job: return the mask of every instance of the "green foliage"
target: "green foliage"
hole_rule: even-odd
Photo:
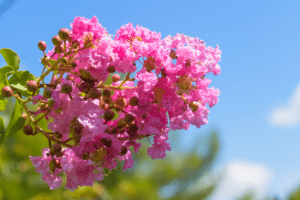
[[[10,66],[15,70],[13,71],[18,71],[19,67],[20,59],[18,55],[13,51],[11,49],[3,48],[1,50],[0,48],[0,52],[8,65]]]
[[[300,185],[299,185],[291,191],[287,198],[287,200],[299,200],[300,198]]]
[[[9,124],[6,130],[6,134],[9,138],[10,137],[14,136],[17,132],[21,130],[23,126],[25,121],[23,117],[21,116],[23,108],[19,101],[16,101],[14,109],[10,119]]]
[[[15,73],[14,73],[10,79],[9,80],[9,84],[14,87],[19,87],[15,89],[19,89],[22,95],[26,97],[29,97],[31,94],[31,92],[27,91],[26,85],[27,81],[31,80],[35,80],[37,78],[28,71],[19,71]],[[37,92],[38,94],[39,92],[39,88]],[[21,87],[22,86],[24,87]]]
[[[0,96],[0,112],[4,111],[6,107],[7,103],[7,99],[5,98],[1,95]]]

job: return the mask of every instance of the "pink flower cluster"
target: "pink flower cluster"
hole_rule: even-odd
[[[123,170],[133,167],[134,161],[129,147],[133,146],[136,154],[142,145],[136,141],[144,137],[154,136],[153,144],[148,150],[148,154],[153,159],[166,157],[166,151],[172,150],[168,142],[167,144],[169,130],[183,129],[188,130],[191,123],[198,128],[208,123],[208,116],[209,111],[205,106],[207,102],[210,108],[218,102],[219,89],[207,88],[211,81],[204,76],[211,71],[215,75],[221,74],[219,64],[221,51],[218,46],[214,49],[205,45],[201,40],[180,34],[162,39],[160,34],[139,26],[135,28],[129,23],[118,30],[114,39],[110,37],[94,16],[91,20],[80,17],[76,17],[71,25],[71,38],[80,44],[79,48],[84,47],[86,35],[89,35],[95,47],[86,49],[77,53],[76,66],[68,75],[68,79],[63,78],[51,94],[54,104],[51,111],[46,118],[50,117],[54,120],[47,127],[54,132],[58,132],[61,136],[61,141],[68,141],[70,133],[74,137],[78,136],[77,144],[70,148],[63,148],[63,156],[53,156],[57,163],[53,173],[49,168],[51,160],[49,148],[44,149],[42,157],[30,157],[37,171],[42,174],[42,178],[49,186],[51,190],[61,186],[61,177],[57,175],[62,172],[67,173],[67,181],[66,188],[73,190],[80,186],[92,186],[94,180],[102,181],[104,174],[103,168],[114,170],[117,166],[117,159],[126,161]],[[125,89],[105,89],[115,93],[105,96],[98,86],[106,81],[110,73],[108,69],[112,65],[116,71],[122,73],[134,73],[137,69],[135,62],[140,62],[143,66],[135,78],[137,82],[136,87],[133,79],[129,79],[122,85]],[[84,88],[95,88],[103,94],[96,99],[85,98],[81,95]],[[113,107],[118,113],[119,117],[113,120],[107,120]],[[60,92],[65,84],[72,86],[71,94]],[[82,74],[83,71],[91,74],[89,81],[75,74]],[[122,80],[111,83],[111,88],[115,88],[121,84]],[[36,95],[33,99],[44,99],[42,95]],[[51,57],[55,49],[48,52],[47,56]],[[135,98],[139,100],[135,104],[129,102]],[[71,45],[67,40],[66,45],[68,50]],[[57,53],[52,59],[59,59]],[[52,84],[56,81],[57,77],[53,77]],[[168,116],[171,122],[168,126]]]

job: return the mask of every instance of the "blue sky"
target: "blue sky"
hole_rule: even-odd
[[[115,34],[120,27],[130,22],[135,26],[139,25],[160,33],[163,39],[168,35],[174,36],[177,32],[192,37],[197,37],[213,48],[218,44],[222,52],[220,65],[221,69],[221,74],[217,76],[209,73],[206,77],[212,80],[210,87],[218,88],[221,92],[218,103],[212,108],[209,114],[209,123],[199,129],[193,126],[187,131],[181,131],[179,135],[182,141],[180,148],[188,151],[193,142],[193,138],[204,137],[213,127],[218,127],[221,141],[221,151],[215,164],[216,168],[224,168],[228,174],[228,179],[213,198],[222,199],[230,199],[248,187],[254,187],[260,195],[270,192],[278,194],[282,197],[300,181],[300,85],[300,70],[299,66],[300,42],[299,38],[300,32],[300,1],[230,1],[107,1],[56,1],[28,1],[22,0],[16,1],[2,0],[0,6],[0,48],[9,48],[15,51],[21,58],[20,68],[31,72],[36,76],[41,75],[42,67],[39,61],[43,55],[36,44],[43,39],[47,44],[47,50],[53,47],[51,39],[63,27],[71,29],[70,25],[77,15],[91,19],[95,15],[101,24],[111,34]],[[4,59],[0,57],[0,66],[4,66]],[[250,176],[242,177],[246,174]]]

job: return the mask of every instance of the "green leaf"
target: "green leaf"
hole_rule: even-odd
[[[3,143],[5,135],[5,130],[4,121],[2,117],[0,115],[0,145]]]
[[[6,107],[7,103],[7,99],[5,99],[1,94],[0,96],[0,112],[4,111]]]
[[[3,48],[1,50],[0,48],[0,52],[8,65],[11,65],[9,66],[13,67],[14,71],[18,71],[19,67],[20,59],[18,55],[13,51],[11,49]]]
[[[5,86],[9,85],[9,84],[7,80],[7,76],[8,78],[9,74],[14,73],[14,69],[10,66],[5,66],[1,68],[0,69],[0,84],[4,86],[0,86],[0,88],[4,87]]]
[[[115,116],[112,120],[112,121],[119,118],[119,116],[118,112],[114,109],[111,110],[114,112]]]
[[[18,83],[23,86],[26,87],[26,82],[30,80],[35,80],[36,78],[35,76],[28,71],[19,71],[15,73],[14,73],[12,77],[9,80],[9,84],[18,85]],[[27,91],[20,90],[22,91],[20,91],[23,96],[27,97],[31,95],[31,93],[30,92],[26,90]],[[39,89],[36,93],[38,94],[39,93]]]
[[[14,110],[11,116],[10,121],[7,128],[6,132],[8,133],[8,137],[12,137],[15,134],[22,129],[25,122],[25,120],[21,115],[23,108],[21,104],[20,104],[18,100],[17,100],[15,104]]]
[[[21,91],[27,91],[27,88],[22,85],[19,83],[18,84],[14,85],[16,84],[11,84],[10,87],[13,88],[17,89]]]

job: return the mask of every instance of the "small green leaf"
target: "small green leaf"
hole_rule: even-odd
[[[11,49],[3,48],[1,50],[0,48],[0,52],[5,60],[7,64],[13,67],[14,71],[18,71],[19,67],[20,59],[18,55],[13,51]]]
[[[7,99],[5,98],[1,95],[0,96],[0,112],[4,111],[6,107],[7,103]]]
[[[119,116],[118,112],[114,109],[111,110],[114,112],[115,116],[112,120],[112,121],[119,118]]]
[[[35,80],[36,78],[35,76],[28,71],[19,71],[15,73],[14,73],[12,77],[9,80],[9,84],[12,84],[17,85],[18,83],[23,86],[26,87],[26,82],[30,80]],[[23,96],[27,97],[31,95],[31,93],[30,92],[26,90],[27,91],[20,90],[22,91],[20,91]],[[36,93],[38,94],[39,93],[39,89]]]
[[[23,108],[21,104],[20,104],[18,100],[17,100],[15,104],[15,106],[8,125],[6,132],[8,133],[8,137],[12,137],[15,134],[20,130],[22,129],[25,122],[25,120],[21,115]]]
[[[0,145],[3,143],[5,135],[5,130],[4,121],[2,117],[0,115]]]
[[[1,68],[0,69],[0,82],[1,86],[3,84],[5,86],[9,85],[9,84],[7,80],[7,76],[8,78],[9,74],[14,73],[14,69],[10,66],[5,66]],[[0,87],[1,88],[4,86]]]
[[[25,91],[23,92],[27,91],[27,88],[22,85],[19,83],[18,84],[14,85],[16,84],[11,84],[10,87],[13,88],[14,88],[20,91]]]

